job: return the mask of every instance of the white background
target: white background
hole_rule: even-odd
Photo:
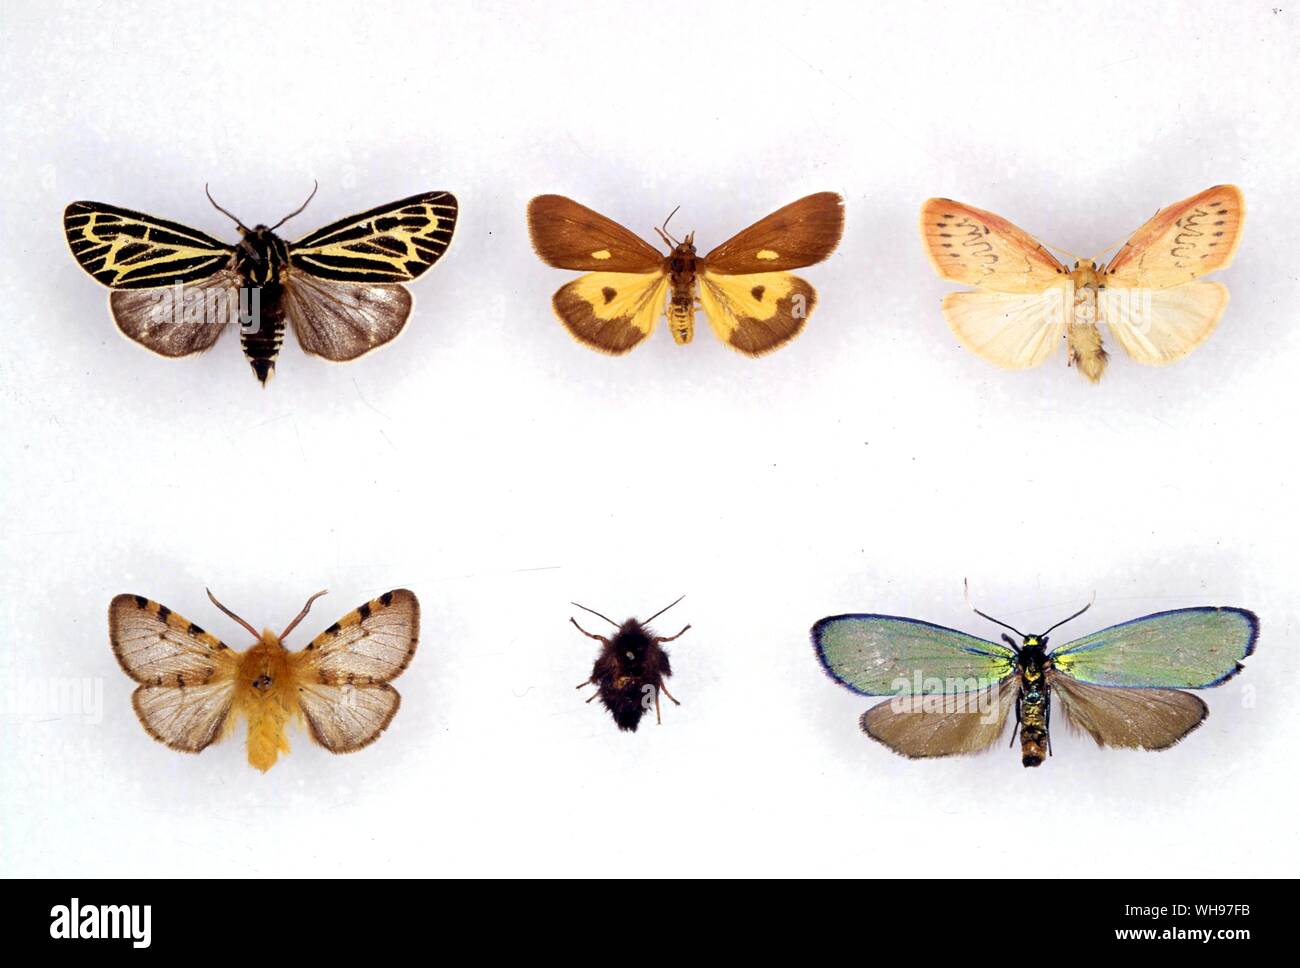
[[[1237,4],[692,5],[689,13],[633,4],[279,4],[5,4],[3,44],[3,440],[0,872],[19,875],[685,874],[1274,875],[1296,872],[1296,465],[1298,8]],[[818,616],[857,609],[914,616],[997,638],[961,599],[966,575],[981,608],[1032,630],[1098,598],[1060,641],[1161,608],[1237,604],[1259,612],[1264,632],[1244,674],[1205,695],[1212,715],[1186,742],[1163,754],[1103,750],[1059,727],[1048,763],[1025,771],[1015,750],[930,762],[908,762],[862,736],[855,720],[869,702],[830,682],[812,656],[806,630]],[[203,185],[246,222],[273,221],[302,202],[316,178],[321,192],[284,233],[291,239],[338,217],[427,189],[453,190],[463,210],[449,255],[415,285],[416,312],[399,342],[348,366],[305,357],[290,336],[273,382],[261,389],[230,335],[203,357],[165,361],[119,336],[101,288],[68,257],[59,217],[68,201],[89,198],[154,213],[233,240],[234,227],[204,200]],[[1249,213],[1221,329],[1187,360],[1163,370],[1136,366],[1118,350],[1099,388],[1055,360],[1033,372],[1003,373],[958,347],[938,309],[943,292],[916,235],[920,202],[944,194],[1001,213],[1053,245],[1086,255],[1123,238],[1161,206],[1229,180],[1243,187]],[[398,685],[404,705],[382,740],[354,756],[332,757],[295,729],[292,753],[265,776],[246,765],[241,735],[194,757],[172,752],[144,735],[106,638],[106,604],[119,591],[154,597],[242,648],[249,637],[207,604],[204,585],[256,624],[282,627],[312,591],[330,589],[290,643],[299,647],[344,612],[390,587],[410,586],[423,603],[422,647]],[[549,295],[574,274],[545,268],[529,249],[523,210],[534,193],[568,193],[647,236],[672,208],[705,250],[781,204],[829,188],[847,199],[845,240],[830,261],[804,272],[822,298],[803,336],[765,359],[747,359],[717,343],[701,317],[695,343],[678,348],[663,328],[627,358],[610,359],[574,343],[550,313]],[[659,630],[694,627],[672,650],[679,707],[628,735],[572,687],[588,673],[595,649],[568,624],[571,598],[616,616],[646,615],[686,592]],[[84,680],[82,714],[58,690]]]

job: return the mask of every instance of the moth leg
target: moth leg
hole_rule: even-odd
[[[665,686],[661,684],[656,691],[656,701],[658,701],[658,693],[661,692],[665,695],[676,705],[680,706],[682,704],[677,700],[675,699]]]
[[[585,701],[585,704],[588,704],[600,696],[599,690]]]
[[[591,633],[584,629],[577,623],[575,619],[571,617],[570,621],[580,632],[590,638],[600,641],[603,645],[608,645],[609,641],[605,637]]]
[[[1009,746],[1014,746],[1021,724],[1021,702],[1018,694],[1015,705],[1015,710],[1016,720]]]
[[[594,685],[594,681],[590,678],[578,684],[574,689],[580,689],[590,684]]]
[[[691,628],[691,625],[687,624],[681,631],[675,635],[670,637],[658,637],[655,639],[656,643],[664,643],[671,642],[681,637],[685,632]]]
[[[659,694],[662,689],[662,687],[655,689],[655,699],[656,719],[657,725],[662,725]]]

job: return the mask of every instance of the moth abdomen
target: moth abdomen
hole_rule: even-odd
[[[620,729],[626,731],[636,731],[643,715],[647,710],[647,696],[653,704],[654,686],[639,679],[633,680],[624,679],[621,683],[609,682],[601,683],[599,693],[601,701],[606,707]]]
[[[695,309],[693,289],[684,293],[674,290],[666,315],[670,331],[676,343],[684,345],[692,341],[693,335]]]
[[[249,319],[241,320],[241,343],[246,357],[260,382],[264,385],[273,373],[276,360],[284,339],[285,319],[282,287],[276,283],[256,288],[258,299],[249,299],[249,305],[255,307],[251,312]]]

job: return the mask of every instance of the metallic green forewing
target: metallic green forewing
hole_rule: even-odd
[[[823,618],[812,627],[812,643],[825,669],[836,681],[863,695],[888,695],[972,692],[1008,677],[1014,671],[1015,653],[1006,647],[955,630],[907,618],[869,614],[850,614]]]
[[[1205,688],[1217,685],[1243,669],[1239,661],[1253,652],[1259,625],[1257,617],[1248,610],[1226,607],[1195,607],[1153,614],[1116,625],[1069,643],[1050,654],[1055,669],[1083,682],[1106,686],[1136,688]]]

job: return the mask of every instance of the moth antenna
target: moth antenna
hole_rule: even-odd
[[[283,631],[279,637],[282,642],[288,635],[308,613],[315,600],[327,594],[327,590],[322,590],[309,597],[302,609]]]
[[[205,591],[213,604],[228,617],[234,620],[243,627],[256,639],[262,638],[257,631],[246,621],[217,600],[211,591],[205,587]]]
[[[285,222],[299,214],[304,210],[312,200],[318,189],[319,185],[318,181],[314,179],[314,186],[312,191],[302,205],[297,209],[284,217],[269,230],[273,231],[279,228]]]
[[[670,609],[684,599],[685,595],[684,594],[667,606],[657,612],[649,618],[644,621],[640,624],[647,625],[656,618]]]
[[[1120,248],[1127,243],[1131,236],[1127,236],[1113,244],[1100,250],[1097,256],[1090,260],[1095,264],[1101,265],[1101,257],[1107,253]],[[1050,756],[1050,747],[1049,754]]]
[[[657,230],[663,238],[675,247],[678,243],[671,235],[666,232],[667,224],[680,208],[680,205],[675,208],[665,220],[661,227]]]
[[[964,594],[967,605],[978,615],[990,621],[1015,633],[1023,639],[1026,635],[1013,627],[981,611],[973,605],[969,593],[969,587],[968,580],[964,578]]]
[[[571,604],[603,619],[616,628],[620,628],[619,624],[606,616],[588,607],[572,601]]]
[[[1086,262],[1091,261],[1083,257],[1078,255],[1065,248],[1049,243],[1043,243],[1044,247],[1068,256],[1078,262]]]
[[[1041,634],[1044,637],[1052,631],[1064,624],[1083,614],[1092,607],[1095,602],[1096,593],[1094,589],[1092,598],[1087,605],[1070,616],[1060,621]]]
[[[241,230],[245,232],[251,231],[237,217],[217,203],[211,194],[207,183],[205,183],[205,192],[211,204],[219,211],[234,221]]]

